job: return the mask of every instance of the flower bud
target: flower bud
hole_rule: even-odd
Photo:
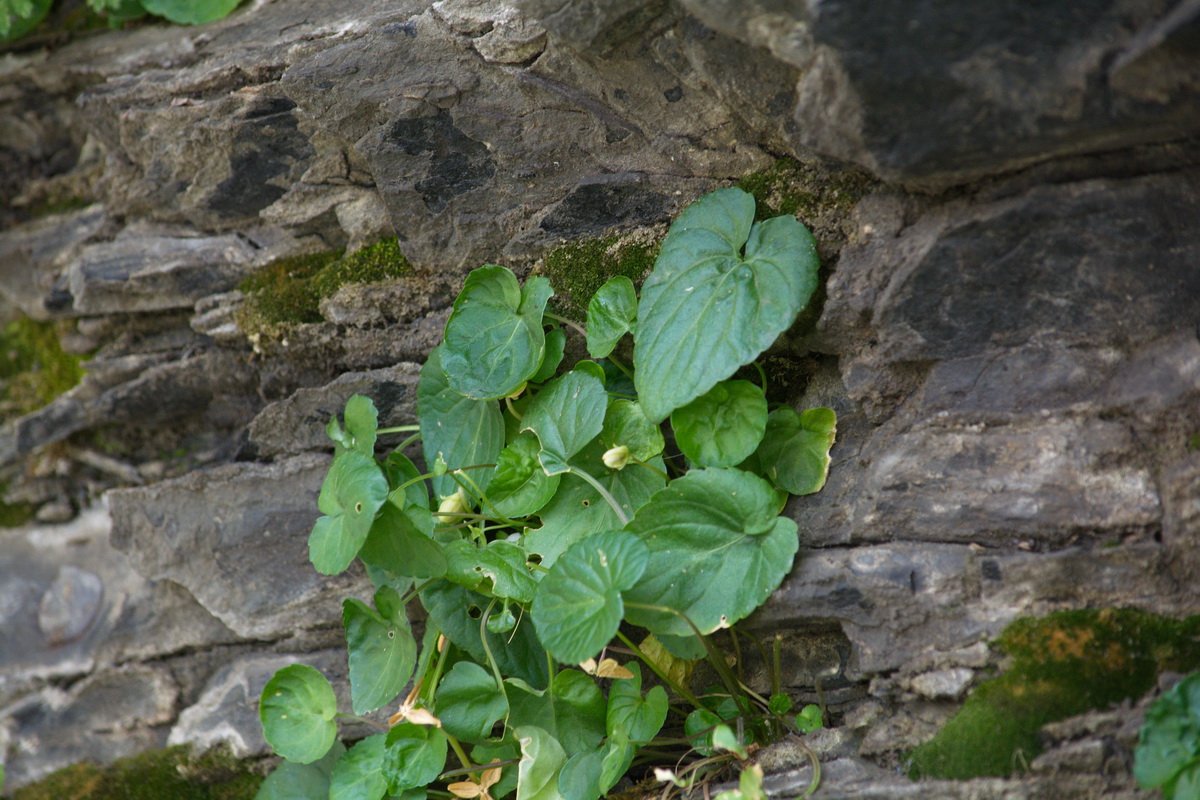
[[[621,470],[625,467],[630,458],[630,452],[628,447],[624,445],[619,445],[608,450],[603,454],[602,459],[604,464],[611,469]]]
[[[442,499],[436,517],[437,521],[443,524],[456,523],[459,519],[459,515],[469,510],[470,504],[461,486],[458,491],[453,494]]]

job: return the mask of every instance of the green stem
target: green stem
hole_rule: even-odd
[[[663,471],[652,465],[631,456],[630,460],[637,464],[650,470],[656,473],[669,482],[670,480],[669,476]]]
[[[766,394],[768,381],[764,370],[757,360],[752,363],[759,373],[761,384],[761,388],[764,394]]]
[[[438,655],[434,670],[433,679],[428,685],[422,685],[422,694],[428,693],[423,701],[425,705],[429,705],[433,699],[434,693],[439,682],[450,650],[448,640],[446,645]]]
[[[464,768],[470,767],[472,763],[456,738],[447,732],[445,735],[447,740]],[[480,782],[480,775],[472,770],[469,777],[477,783]]]
[[[417,441],[421,439],[421,434],[418,432],[408,437],[395,447],[393,450],[401,452]]]
[[[573,329],[586,339],[587,333],[585,329],[580,324],[559,315],[549,312],[543,312],[543,316],[561,323]]]
[[[499,512],[478,485],[469,475],[461,474],[461,480],[457,470],[449,473],[454,480],[461,486],[469,492],[473,491],[480,499],[481,504],[486,504],[495,515],[494,517],[486,518],[509,527],[519,528],[523,527],[522,523],[507,518]],[[468,487],[462,483],[463,479],[471,485]]]
[[[642,649],[622,632],[618,630],[617,637],[661,680],[669,686],[681,697],[688,701],[698,709],[702,710],[706,708],[695,695],[675,681],[658,667]]]
[[[624,512],[613,497],[595,478],[585,471],[571,467],[566,471],[579,477],[596,489],[600,494],[612,508],[623,526],[628,524],[629,518]]]
[[[414,424],[387,428],[377,429],[376,434],[379,435],[383,435],[406,432],[419,432],[420,428],[419,424]]]
[[[606,358],[632,381],[634,378],[633,372],[620,361],[610,354]]]
[[[487,640],[487,634],[486,623],[496,602],[496,598],[494,596],[481,616],[480,623],[480,630],[481,642],[487,659],[497,685],[498,691],[504,693],[503,679],[490,647]]]
[[[773,668],[771,678],[773,694],[781,692],[781,679],[782,675],[781,664],[781,644],[782,636],[777,633],[774,638],[773,645]]]
[[[508,411],[519,421],[523,420],[523,415],[519,412],[517,410],[513,404],[511,397],[505,397],[504,400]]]

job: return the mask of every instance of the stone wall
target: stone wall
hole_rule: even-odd
[[[82,385],[0,429],[5,500],[36,505],[41,522],[0,534],[0,737],[10,788],[80,759],[104,760],[165,743],[228,744],[241,756],[265,752],[254,703],[276,668],[298,660],[344,675],[339,599],[369,592],[363,574],[321,579],[308,565],[305,545],[328,455],[323,424],[355,391],[374,396],[389,425],[413,422],[416,366],[435,344],[459,279],[485,260],[527,269],[555,246],[609,234],[652,242],[681,207],[701,193],[755,174],[815,230],[829,274],[818,319],[787,336],[770,353],[794,406],[830,405],[840,414],[829,486],[788,506],[805,540],[795,571],[752,622],[785,635],[790,689],[810,699],[821,675],[834,708],[822,794],[831,797],[1134,797],[1127,755],[1140,710],[1051,733],[1052,749],[1022,778],[915,786],[895,773],[898,753],[929,737],[998,661],[986,645],[1013,619],[1062,609],[1131,606],[1174,616],[1200,613],[1200,6],[1190,0],[963,4],[935,12],[922,2],[727,0],[263,0],[203,29],[151,25],[81,38],[54,48],[0,53],[0,224],[0,316],[61,321],[65,348],[89,356]],[[278,257],[368,243],[395,234],[414,272],[371,290],[348,286],[322,301],[323,321],[298,325],[267,345],[236,328],[242,278]],[[33,211],[67,197],[83,207],[42,216]],[[776,763],[780,791],[806,776]]]

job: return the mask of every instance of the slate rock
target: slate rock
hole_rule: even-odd
[[[27,316],[41,321],[52,317],[43,306],[42,300],[53,284],[54,277],[88,240],[102,232],[108,221],[108,215],[102,205],[94,204],[79,211],[49,216],[8,231],[0,239],[0,296]]]
[[[299,390],[286,399],[269,405],[249,424],[249,439],[258,457],[266,459],[295,454],[308,450],[332,450],[333,444],[325,432],[329,420],[336,415],[340,419],[347,400],[354,394],[364,395],[372,400],[379,413],[379,428],[414,424],[416,420],[416,390],[420,369],[418,364],[402,363],[394,367],[342,375],[324,387]]]
[[[307,540],[317,516],[316,497],[329,465],[328,456],[309,453],[271,464],[236,463],[198,471],[150,486],[112,491],[108,495],[113,521],[112,544],[129,556],[136,569],[151,580],[171,580],[187,588],[202,606],[240,636],[268,640],[288,636],[296,630],[341,624],[341,599],[348,594],[361,593],[370,582],[357,570],[332,577],[319,576],[308,561]]]
[[[48,646],[56,647],[79,639],[93,623],[101,607],[104,586],[101,578],[94,573],[68,565],[60,568],[58,576],[42,596],[38,611],[38,624]]]

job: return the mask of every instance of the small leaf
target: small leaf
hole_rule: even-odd
[[[665,446],[662,432],[659,426],[648,419],[638,403],[623,399],[614,399],[609,402],[600,436],[601,443],[607,448],[622,446],[628,447],[631,455],[641,461],[646,461],[662,452]]]
[[[397,575],[426,579],[442,577],[446,572],[447,562],[440,545],[419,530],[408,515],[391,503],[385,503],[371,527],[366,540],[358,554],[364,563],[387,570]]]
[[[667,606],[687,616],[703,634],[733,624],[759,607],[788,573],[798,546],[796,522],[775,515],[776,499],[773,489],[762,479],[738,469],[695,469],[658,492],[637,514],[626,529],[638,535],[651,551],[647,567],[638,583],[624,593],[627,620],[660,635],[689,636],[694,631],[676,615],[637,606]]]
[[[738,189],[727,188],[706,195],[689,206],[672,225],[652,272],[643,286],[635,338],[636,387],[649,419],[659,422],[677,408],[691,402],[765,350],[790,326],[816,289],[819,264],[812,234],[794,218],[785,216],[754,224],[754,198]]]
[[[713,732],[722,721],[717,714],[707,709],[696,709],[686,717],[684,729],[691,745],[703,756],[711,756],[716,752],[713,743]]]
[[[739,777],[739,785],[737,789],[724,791],[716,795],[715,800],[768,800],[768,796],[762,786],[763,776],[763,771],[761,766],[757,764],[752,764],[745,767]]]
[[[578,368],[548,383],[530,403],[522,421],[521,430],[532,430],[537,436],[542,448],[539,459],[547,475],[560,474],[568,469],[567,461],[599,434],[602,428],[607,399],[602,381],[589,371]]]
[[[475,591],[526,604],[533,600],[537,584],[531,576],[526,563],[526,555],[523,549],[507,541],[497,540],[489,543],[482,549],[467,541],[457,541],[446,546],[444,551],[449,564],[446,578]]]
[[[352,449],[336,455],[322,486],[317,505],[324,515],[318,519],[309,538],[310,559],[317,571],[327,575],[338,574],[349,566],[365,541],[378,511],[387,499],[387,481],[374,458]]]
[[[506,695],[496,684],[494,677],[482,667],[469,661],[460,661],[454,665],[438,687],[436,695],[437,712],[446,731],[461,740],[480,744],[490,737],[493,724],[508,714],[509,706]]]
[[[241,0],[140,0],[148,13],[163,17],[177,24],[198,25],[204,24],[227,17],[239,4]]]
[[[260,704],[260,718],[266,740],[277,753],[290,761],[307,764],[317,761],[328,753],[336,738],[337,726],[334,717],[336,713],[336,699],[329,683],[320,672],[310,666],[297,664],[279,669],[263,688]]]
[[[542,364],[536,373],[529,379],[531,383],[543,383],[553,378],[564,356],[566,340],[566,334],[560,329],[556,328],[545,334],[546,349]]]
[[[511,394],[538,371],[545,354],[545,339],[542,327],[542,317],[546,303],[553,292],[547,279],[540,277],[530,278],[522,288],[513,273],[504,266],[484,266],[473,271],[468,277],[447,322],[441,360],[450,386],[458,393],[477,400],[499,399]]]
[[[538,458],[541,447],[536,436],[531,433],[521,433],[497,456],[496,471],[489,486],[488,499],[495,510],[501,515],[512,518],[525,516],[537,512],[552,498],[560,483],[560,475],[548,476],[542,468]]]
[[[311,763],[302,764],[291,761],[284,761],[265,779],[256,795],[254,800],[327,800],[330,796],[330,782],[332,773],[340,759],[347,751],[341,743],[336,740],[322,759]]]
[[[615,635],[624,615],[621,592],[635,584],[645,568],[650,551],[635,537],[619,530],[594,535],[571,546],[554,564],[550,571],[538,585],[531,612],[539,637],[550,653],[561,662],[578,663],[597,654]]]
[[[420,430],[425,461],[433,466],[440,456],[451,469],[494,463],[504,444],[504,424],[498,403],[467,398],[450,388],[441,361],[443,345],[432,351],[421,371],[417,392]],[[442,496],[453,494],[459,487],[452,478],[444,474],[432,480],[435,492]],[[485,492],[493,473],[492,469],[471,470],[472,478]]]
[[[752,454],[762,441],[768,418],[766,399],[761,389],[749,381],[730,380],[718,383],[706,393],[671,413],[671,424],[675,432],[677,444],[686,456],[699,465],[710,467],[731,467],[740,463]]]
[[[343,619],[347,640],[352,701],[354,713],[361,715],[377,709],[390,702],[401,692],[411,677],[416,660],[416,643],[402,608],[396,609],[387,619],[356,598],[347,598],[343,603]],[[378,589],[376,604],[383,605],[378,598],[396,594],[389,586]]]
[[[668,714],[668,697],[662,686],[652,687],[643,698],[641,693],[642,681],[640,666],[635,662],[630,662],[628,668],[633,674],[633,678],[614,681],[609,690],[606,717],[606,730],[610,739],[619,732],[630,742],[649,742],[661,729]]]
[[[829,408],[814,408],[798,414],[790,408],[781,408],[771,412],[767,419],[765,435],[756,455],[764,475],[790,493],[802,495],[815,493],[824,486],[830,466],[829,451],[834,442],[836,434],[836,414]]]
[[[637,299],[634,285],[628,277],[616,276],[605,283],[589,301],[587,324],[587,346],[589,354],[594,358],[605,358],[610,354],[624,334],[633,330],[637,314]]]
[[[388,781],[388,792],[396,794],[404,790],[423,787],[435,780],[442,771],[445,765],[448,743],[445,733],[438,727],[417,725],[405,722],[394,726],[386,736],[382,770],[383,777]]]
[[[374,457],[374,449],[377,438],[378,420],[378,412],[372,401],[363,395],[354,394],[347,402],[344,413],[345,428],[350,440],[350,446],[368,456]]]
[[[510,709],[509,726],[535,725],[545,731],[559,743],[568,756],[596,748],[605,735],[606,700],[592,678],[578,670],[565,668],[555,676],[548,689],[540,692],[524,687],[511,679],[507,680]]]
[[[792,699],[787,695],[783,693],[774,693],[769,697],[768,707],[772,714],[782,715],[790,711],[794,704]]]
[[[389,487],[389,501],[402,508],[412,505],[427,509],[429,504],[429,499],[424,480],[411,481],[421,476],[421,472],[406,455],[398,450],[393,450],[385,459],[382,465]],[[408,484],[401,495],[397,491],[402,484]]]
[[[704,655],[706,651],[703,645],[693,636],[689,638],[697,641],[699,645],[700,654],[690,658],[678,654],[664,644],[663,640],[653,634],[648,634],[639,645],[646,658],[677,684],[685,686],[690,684],[695,665],[694,661]],[[682,641],[684,637],[665,637],[664,638]]]
[[[562,800],[557,788],[558,775],[568,756],[550,733],[537,727],[529,725],[514,728],[520,744],[522,756],[518,769],[518,779],[516,800]]]
[[[558,789],[564,800],[597,800],[603,792],[600,786],[600,780],[603,769],[603,761],[606,750],[602,748],[575,754],[569,758],[563,766],[558,779]]]
[[[738,758],[743,759],[747,758],[749,754],[745,747],[738,741],[737,737],[728,725],[720,724],[712,731],[711,740],[713,745],[716,750],[723,750],[735,754]]]
[[[814,704],[807,704],[796,717],[796,724],[798,729],[805,734],[810,733],[823,727],[823,721],[820,707]]]
[[[328,793],[323,797],[334,798],[338,800],[380,800],[387,792],[387,782],[382,773],[386,734],[381,733],[370,736],[358,742],[336,763],[329,781]]]

